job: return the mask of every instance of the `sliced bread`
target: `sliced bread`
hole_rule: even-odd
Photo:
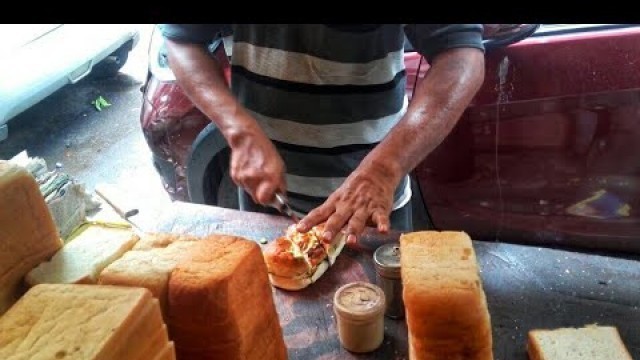
[[[95,284],[100,273],[104,268],[120,257],[134,246],[138,238],[130,229],[97,226],[90,226],[56,253],[51,260],[42,263],[28,273],[25,279],[30,286],[42,283],[72,283]]]
[[[606,326],[591,325],[581,328],[562,328],[551,330],[533,330],[529,332],[528,339],[528,352],[530,360],[633,360],[625,346],[616,327]]]

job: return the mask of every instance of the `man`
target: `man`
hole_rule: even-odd
[[[326,220],[325,236],[328,240],[339,231],[346,231],[349,242],[354,242],[368,223],[376,225],[379,232],[386,232],[391,227],[400,230],[411,230],[411,190],[407,174],[437,146],[451,130],[483,82],[484,76],[484,53],[481,24],[384,24],[333,25],[327,24],[300,25],[239,24],[235,25],[200,24],[196,25],[163,25],[162,30],[167,40],[169,63],[181,87],[194,104],[217,125],[231,148],[230,176],[242,189],[240,209],[256,209],[273,201],[276,192],[286,193],[293,210],[306,215],[297,226],[300,232]],[[425,78],[417,87],[409,106],[406,98],[403,53],[405,33],[417,51],[424,55],[431,66]],[[205,46],[229,31],[234,34],[231,91],[226,87],[220,67]]]

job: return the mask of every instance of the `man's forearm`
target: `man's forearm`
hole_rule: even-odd
[[[434,149],[438,146],[451,131],[484,81],[484,55],[481,50],[470,48],[461,48],[447,51],[436,58],[423,81],[418,85],[405,115],[385,138],[363,161],[363,166],[370,166],[388,176],[391,181],[399,182],[403,176],[412,170]]]
[[[207,51],[203,46],[175,42],[167,39],[167,46],[170,66],[176,77],[178,83],[189,98],[204,114],[216,124],[232,148],[236,142],[240,141],[248,133],[262,133],[257,123],[239,103],[230,91],[225,81],[221,66]]]

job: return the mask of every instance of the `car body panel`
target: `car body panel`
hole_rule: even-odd
[[[21,40],[13,42],[11,51],[0,56],[0,125],[4,124],[20,113],[67,84],[77,82],[89,73],[94,65],[107,57],[117,49],[130,42],[132,47],[137,43],[139,35],[133,26],[125,25],[93,24],[89,25],[71,24],[40,26],[32,28],[14,25],[0,25],[0,33],[10,36],[12,32],[25,31],[22,36],[15,35]]]
[[[415,171],[432,221],[438,228],[467,230],[479,239],[603,248],[624,251],[640,251],[640,214],[640,160],[640,88],[640,27],[627,27],[615,30],[587,31],[571,34],[533,37],[487,55],[485,84],[452,133]]]

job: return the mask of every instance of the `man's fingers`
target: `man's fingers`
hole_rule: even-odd
[[[309,231],[312,227],[326,220],[335,210],[332,200],[327,200],[327,202],[309,212],[297,225],[296,228],[299,232],[305,232]]]
[[[332,240],[343,228],[354,212],[347,210],[338,210],[331,215],[327,221],[325,227],[325,232],[322,236],[328,241]]]
[[[255,192],[255,201],[260,204],[265,205],[270,203],[274,200],[276,191],[278,188],[279,184],[275,184],[271,182],[266,181],[262,181],[258,186]]]
[[[377,226],[377,230],[382,233],[386,233],[389,231],[390,227],[389,212],[381,210],[377,210],[373,212],[372,218]]]
[[[347,242],[354,244],[363,231],[365,227],[367,219],[369,218],[369,214],[363,209],[358,209],[353,215],[349,221],[347,227],[347,232],[348,236],[347,238]]]

